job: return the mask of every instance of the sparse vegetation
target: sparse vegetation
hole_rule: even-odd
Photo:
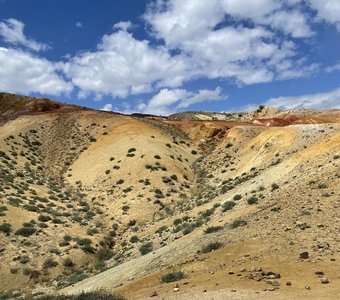
[[[59,289],[109,268],[119,266],[118,272],[122,272],[126,262],[132,265],[137,256],[156,251],[164,254],[165,266],[172,258],[171,251],[175,248],[187,264],[185,270],[191,271],[192,259],[203,262],[209,270],[213,270],[210,257],[187,256],[186,243],[192,241],[199,253],[209,253],[223,246],[221,242],[227,243],[224,253],[229,253],[229,246],[241,241],[246,251],[251,243],[250,259],[254,258],[252,265],[256,265],[256,257],[265,258],[256,251],[263,239],[280,232],[287,237],[284,247],[277,238],[277,255],[292,255],[291,251],[287,251],[287,239],[299,246],[298,239],[308,242],[305,248],[324,256],[334,252],[334,230],[329,230],[336,214],[337,189],[339,153],[336,148],[338,124],[302,125],[292,131],[291,146],[276,140],[285,137],[286,126],[268,128],[250,124],[252,118],[266,119],[267,109],[259,115],[255,113],[201,113],[207,116],[206,120],[191,122],[191,118],[204,118],[199,114],[188,112],[185,126],[178,120],[147,116],[128,116],[103,113],[97,116],[95,111],[79,111],[75,118],[72,112],[57,114],[41,111],[32,118],[28,113],[20,124],[15,117],[8,124],[1,110],[3,103],[0,92],[0,106],[2,137],[0,141],[0,230],[2,264],[5,289],[29,292],[20,296],[29,299],[30,291],[36,291],[37,286],[52,286]],[[178,271],[176,262],[172,269],[162,272],[161,282],[172,282],[185,278],[185,274]],[[240,259],[224,256],[226,266],[236,266],[245,254],[240,252]],[[269,249],[267,244],[263,243],[262,253]],[[314,146],[326,140],[325,147]],[[149,268],[138,263],[137,269]],[[284,168],[291,161],[294,168]],[[324,241],[329,241],[330,245],[319,246]],[[275,115],[277,111],[268,109],[269,113]],[[303,151],[312,146],[313,152]],[[127,139],[124,135],[123,129],[127,129]],[[62,299],[75,299],[73,295]],[[308,111],[312,118],[315,111]],[[131,120],[135,126],[127,126]],[[322,242],[318,236],[322,230]],[[98,292],[95,299],[101,299]],[[47,300],[55,296],[45,296]]]
[[[83,292],[77,295],[65,296],[66,295],[47,296],[43,296],[38,298],[34,298],[34,299],[41,300],[126,300],[125,298],[119,295],[110,294],[110,293],[103,291],[96,291],[94,292]]]

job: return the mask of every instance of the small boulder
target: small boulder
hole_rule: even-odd
[[[318,276],[323,276],[324,274],[324,272],[322,271],[317,271],[314,273]]]
[[[321,283],[324,284],[328,284],[329,282],[328,278],[326,277],[322,277],[320,280]]]
[[[155,291],[151,293],[150,297],[157,297],[158,295],[157,291]]]

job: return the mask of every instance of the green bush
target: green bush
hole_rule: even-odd
[[[237,194],[233,196],[233,200],[235,200],[236,201],[241,199],[242,197],[242,195],[238,194]]]
[[[63,237],[64,241],[68,242],[72,240],[72,237],[70,235],[66,235]]]
[[[182,223],[182,219],[178,218],[179,219],[175,219],[173,222],[173,225],[177,226],[178,225],[181,223]]]
[[[122,205],[122,209],[125,213],[126,212],[130,209],[129,205],[124,205],[123,207]]]
[[[137,243],[139,240],[138,236],[135,235],[131,237],[129,241],[132,243]]]
[[[209,227],[206,229],[204,231],[205,234],[208,234],[219,231],[223,229],[223,227],[219,226],[213,226]]]
[[[39,215],[38,218],[39,221],[42,222],[47,222],[52,219],[50,218],[52,217],[50,217],[46,215]]]
[[[318,189],[324,189],[328,187],[325,183],[319,183],[318,185]]]
[[[37,230],[33,227],[23,227],[19,229],[18,229],[15,234],[17,235],[21,235],[22,236],[27,237],[35,233],[36,231]]]
[[[90,245],[85,245],[80,248],[86,253],[90,254],[94,254],[96,250],[95,248]]]
[[[178,281],[185,278],[186,277],[184,273],[180,271],[178,272],[173,272],[163,275],[162,278],[161,278],[164,283],[168,283]]]
[[[212,209],[209,209],[205,211],[200,213],[202,216],[202,217],[206,218],[214,214],[215,210],[215,208],[210,208]]]
[[[45,262],[44,260],[43,267],[43,269],[46,269],[55,267],[59,264],[52,258],[48,258]]]
[[[169,228],[166,226],[162,226],[160,227],[154,232],[160,235],[166,230]]]
[[[275,183],[274,182],[271,186],[271,191],[273,191],[279,188],[279,185]]]
[[[256,204],[258,202],[258,198],[255,196],[253,196],[247,200],[247,203],[250,205]]]
[[[233,207],[237,204],[233,201],[226,201],[222,206],[222,210],[223,212],[233,209]]]
[[[24,208],[25,209],[32,212],[38,212],[39,210],[39,208],[37,206],[33,205],[25,205]]]
[[[206,245],[201,249],[200,253],[208,253],[218,249],[222,247],[223,245],[222,243],[218,242],[212,242]]]
[[[68,257],[64,259],[63,262],[63,266],[69,268],[71,268],[75,265],[71,258]]]
[[[233,229],[243,226],[247,225],[247,222],[245,220],[239,219],[237,219],[232,222],[234,223],[231,223],[230,228]]]
[[[20,255],[19,261],[20,263],[25,264],[29,262],[30,260],[29,256],[25,255],[21,256]]]
[[[148,242],[140,246],[139,250],[142,255],[144,255],[152,251],[153,251],[153,246],[152,242]]]
[[[0,225],[0,232],[4,232],[6,234],[10,234],[10,233],[12,229],[11,226],[12,228],[11,224],[7,223],[4,223]]]
[[[114,254],[112,250],[105,248],[101,248],[97,251],[96,256],[97,260],[101,261],[105,261],[110,259],[112,258]]]
[[[185,236],[186,235],[190,233],[194,230],[194,225],[186,223],[184,223],[182,227],[182,232]]]
[[[78,245],[82,246],[86,245],[90,245],[92,243],[91,239],[87,238],[82,238],[84,239],[78,239],[77,241]]]

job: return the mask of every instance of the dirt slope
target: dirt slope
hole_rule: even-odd
[[[221,225],[225,228],[217,234],[204,235],[201,231],[191,233],[157,251],[88,279],[60,292],[71,293],[102,288],[119,292],[131,299],[147,299],[155,290],[161,299],[181,299],[185,297],[196,299],[227,299],[223,291],[230,293],[231,300],[249,297],[253,299],[271,298],[272,281],[259,277],[260,281],[249,279],[251,275],[262,274],[255,269],[280,273],[279,286],[274,286],[276,299],[299,299],[310,296],[311,292],[306,288],[311,287],[314,298],[333,299],[339,292],[340,275],[336,263],[340,259],[338,237],[339,212],[335,210],[339,205],[339,161],[335,153],[340,153],[340,138],[339,125],[299,125],[286,128],[272,128],[234,127],[206,161],[222,161],[220,149],[225,148],[226,141],[237,141],[236,137],[243,137],[243,143],[232,152],[236,154],[233,170],[229,170],[228,176],[247,173],[254,168],[261,171],[249,181],[245,178],[230,190],[185,214],[190,216],[231,199],[237,194],[244,196],[232,210],[223,213],[217,210],[208,225]],[[160,281],[161,276],[172,270],[181,270],[187,274],[187,278],[179,282],[180,292],[174,294],[173,288],[177,283],[165,284]],[[225,246],[211,254],[197,255],[197,251],[204,245],[212,241],[219,241]],[[246,226],[230,230],[229,225],[233,220],[241,218],[247,222]],[[219,181],[226,177],[220,167],[213,171],[213,181]],[[320,284],[320,277],[314,273],[321,270],[331,283],[327,285]],[[258,197],[258,204],[249,205],[244,198],[250,199],[251,195]],[[310,258],[306,260],[299,258],[300,253],[305,250],[310,253]],[[287,281],[292,282],[292,286],[286,286]],[[308,173],[308,177],[300,175]]]
[[[155,299],[313,299],[335,299],[340,292],[339,254],[340,156],[340,127],[338,110],[322,112],[310,111],[279,112],[267,109],[242,115],[242,121],[236,119],[236,114],[223,120],[202,117],[187,121],[138,115],[133,117],[54,104],[54,102],[7,96],[7,102],[1,102],[2,121],[0,128],[0,263],[0,292],[15,290],[19,296],[40,293],[76,293],[86,290],[106,289],[124,295],[128,299],[145,299],[153,295]],[[161,279],[164,274],[182,271],[186,278],[176,282],[164,283]],[[258,116],[271,118],[263,121],[253,121]],[[217,249],[209,253],[215,241]],[[202,252],[208,246],[207,254]]]

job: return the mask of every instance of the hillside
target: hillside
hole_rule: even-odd
[[[147,299],[152,295],[156,299],[227,299],[274,299],[298,299],[314,297],[318,299],[335,299],[340,292],[339,254],[340,156],[340,111],[297,111],[283,112],[265,108],[260,112],[236,113],[224,119],[192,113],[161,118],[139,115],[129,116],[71,106],[49,100],[1,94],[0,103],[0,269],[0,292],[12,293],[16,296],[49,293],[71,294],[83,291],[102,289],[121,294],[128,299]],[[176,282],[164,283],[160,277],[173,272],[185,277]]]

